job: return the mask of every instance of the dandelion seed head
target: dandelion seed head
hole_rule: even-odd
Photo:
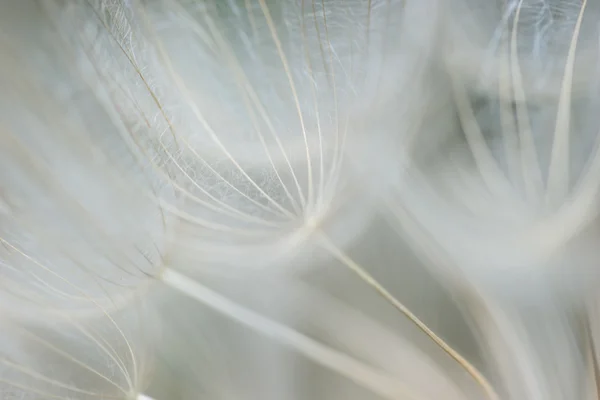
[[[593,353],[593,333],[584,335],[589,314],[582,301],[593,284],[579,285],[593,263],[599,166],[594,113],[597,84],[585,63],[595,58],[593,11],[585,2],[511,1],[472,6],[470,1],[330,0],[221,0],[91,0],[76,2],[25,0],[0,6],[0,374],[1,393],[43,398],[147,400],[169,398],[384,398],[536,398],[556,400],[577,398],[588,371],[584,354]],[[451,329],[434,321],[448,310]],[[567,297],[556,288],[576,287]]]

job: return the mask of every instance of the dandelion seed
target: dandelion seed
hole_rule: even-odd
[[[106,318],[119,333],[119,342],[130,343],[110,314],[130,310],[133,300],[151,295],[147,289],[158,281],[181,292],[387,398],[396,398],[401,386],[361,362],[241,306],[174,269],[184,269],[196,276],[207,265],[269,266],[291,260],[303,246],[310,252],[315,246],[338,257],[339,247],[357,237],[373,212],[367,201],[347,201],[360,192],[345,174],[349,116],[361,95],[354,73],[367,82],[372,71],[352,71],[354,51],[365,60],[365,50],[381,32],[371,28],[375,18],[389,17],[384,7],[378,10],[357,3],[358,14],[341,16],[340,26],[353,21],[368,28],[356,40],[343,37],[344,44],[360,42],[358,49],[337,48],[330,39],[336,32],[336,14],[328,13],[326,3],[286,6],[284,22],[296,28],[281,31],[267,2],[260,0],[248,23],[254,29],[253,38],[243,38],[242,43],[268,41],[265,54],[253,44],[251,53],[239,55],[219,17],[219,7],[190,8],[183,2],[165,2],[175,20],[197,46],[183,61],[175,36],[156,23],[157,9],[139,2],[95,1],[71,5],[26,3],[15,15],[32,8],[43,23],[37,29],[44,34],[30,42],[13,23],[2,28],[17,40],[3,42],[2,52],[10,56],[2,65],[13,104],[4,104],[3,143],[6,154],[3,181],[21,199],[2,225],[3,266],[6,271],[6,313],[19,324],[47,324],[61,316],[92,342],[88,347],[104,354],[103,367],[114,365],[123,384],[42,338],[45,348],[114,387],[114,398],[143,398],[142,377],[132,353],[130,367],[120,357],[120,352],[81,326],[84,320],[95,323]],[[84,396],[104,396],[102,392],[89,390],[19,364],[16,368],[35,382]],[[192,70],[198,65],[207,66],[221,86],[211,91],[212,83]],[[6,382],[21,390],[43,396],[59,396],[16,382]],[[228,90],[237,104],[217,98]],[[242,64],[260,58],[256,71]],[[318,55],[311,53],[310,42],[320,43]],[[261,39],[258,26],[267,27]],[[71,371],[66,365],[57,375]],[[17,66],[25,60],[25,71]]]
[[[24,1],[0,6],[0,285],[0,391],[35,398],[108,398],[131,400],[210,397],[289,398],[403,398],[574,399],[589,389],[596,367],[594,318],[580,303],[593,249],[599,166],[596,123],[590,111],[597,99],[585,61],[594,59],[589,15],[596,11],[592,3],[517,0],[469,8],[469,1],[313,0],[274,1],[268,0],[88,0],[76,3]],[[478,340],[468,357],[402,302],[404,293],[377,273],[377,263],[400,275],[413,255],[361,260],[354,248],[380,229],[381,215],[399,232],[395,245],[409,244],[437,281],[448,287]],[[330,275],[359,282],[387,311],[366,316],[330,295],[306,288],[311,281],[325,281]],[[299,369],[327,382],[305,390]],[[382,326],[378,318],[390,311],[403,330]],[[351,284],[342,297],[354,297]]]

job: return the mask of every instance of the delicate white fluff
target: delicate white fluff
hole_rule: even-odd
[[[551,99],[560,91],[560,83],[565,67],[564,61],[571,46],[570,41],[583,0],[497,0],[482,4],[472,0],[454,0],[445,3],[447,19],[447,44],[442,56],[449,65],[453,72],[485,91],[496,91],[502,74],[503,47],[512,43],[516,44],[514,54],[518,56],[524,78],[523,84],[525,88],[532,90],[532,97]],[[596,20],[600,9],[597,3],[588,1],[586,5],[586,11],[581,28],[579,43],[577,72],[573,81],[573,89],[585,91],[590,80],[597,79],[598,48],[596,44],[597,32]]]
[[[598,138],[597,5],[591,1],[521,0],[478,3],[468,0],[88,0],[79,2],[25,0],[0,4],[0,397],[139,400],[260,399],[561,400],[597,398],[597,311],[595,306],[597,215],[600,163]]]
[[[501,70],[497,92],[479,94],[469,81],[450,71],[457,125],[462,132],[448,139],[440,150],[427,153],[420,150],[421,143],[413,138],[420,133],[419,127],[396,140],[407,155],[395,167],[400,171],[395,189],[387,202],[390,210],[405,227],[408,233],[426,252],[439,253],[445,268],[460,268],[477,283],[515,293],[515,281],[521,281],[525,293],[534,287],[550,285],[577,291],[595,277],[593,240],[597,237],[595,226],[599,184],[598,168],[600,164],[596,118],[592,109],[598,100],[594,88],[575,92],[572,87],[581,35],[581,23],[587,12],[587,5],[584,1],[575,12],[568,53],[565,58],[559,93],[552,99],[539,100],[535,90],[524,86],[525,81],[513,42],[506,45],[497,64]],[[519,2],[516,7],[512,35],[529,38],[517,29],[520,24],[520,12],[526,8],[526,2]],[[447,126],[438,128],[440,137],[446,137]],[[588,85],[598,87],[591,80]]]
[[[91,319],[81,318],[58,312],[52,315],[52,324],[21,323],[2,312],[0,319],[2,323],[0,350],[0,393],[6,398],[12,398],[10,393],[21,394],[28,399],[67,398],[85,399],[106,398],[133,399],[148,386],[153,360],[153,347],[158,337],[155,312],[137,303],[124,312],[114,313]]]
[[[173,190],[175,198],[158,197],[164,213],[176,220],[175,238],[172,242],[172,263],[185,264],[201,256],[205,262],[235,268],[243,259],[247,269],[253,264],[261,267],[290,261],[290,256],[302,249],[314,250],[312,238],[315,227],[326,230],[342,245],[351,241],[372,215],[369,200],[351,180],[346,165],[345,147],[354,135],[352,114],[364,107],[365,100],[381,83],[379,73],[386,65],[387,34],[401,31],[402,6],[393,2],[383,4],[293,3],[274,6],[259,2],[221,5],[207,3],[192,7],[184,2],[167,1],[131,6],[132,11],[90,23],[95,13],[74,7],[68,18],[84,20],[80,31],[85,41],[94,41],[94,52],[84,55],[83,64],[98,64],[101,90],[107,90],[113,106],[127,129],[125,141],[147,157],[156,179]],[[106,54],[117,55],[105,61]],[[359,27],[349,32],[346,26]]]
[[[117,307],[142,286],[159,268],[169,229],[169,220],[151,194],[158,192],[169,198],[171,192],[149,174],[147,162],[121,140],[120,133],[125,129],[102,93],[89,88],[89,78],[76,66],[80,51],[55,32],[52,2],[47,3],[48,10],[39,9],[30,1],[3,7],[2,32],[7,39],[0,43],[3,60],[0,64],[3,93],[0,100],[2,121],[0,183],[5,212],[0,215],[0,246],[2,278],[1,306],[19,318],[36,319],[44,312],[98,313],[99,305],[107,309]],[[36,23],[29,36],[20,33],[22,19]]]

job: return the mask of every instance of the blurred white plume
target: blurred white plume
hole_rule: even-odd
[[[0,4],[0,398],[5,399],[111,399],[132,400],[221,399],[600,400],[597,342],[600,338],[597,285],[598,193],[600,186],[600,146],[597,108],[600,104],[599,3],[586,0],[122,0],[19,0]]]

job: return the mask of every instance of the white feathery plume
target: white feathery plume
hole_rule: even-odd
[[[18,318],[38,320],[46,310],[52,313],[58,311],[84,315],[119,306],[139,290],[149,274],[154,274],[164,252],[169,225],[164,213],[146,194],[165,189],[145,171],[148,167],[142,163],[118,141],[120,126],[103,106],[103,98],[89,87],[76,66],[77,53],[56,33],[57,28],[34,2],[22,2],[17,5],[7,5],[3,15],[2,64],[2,159],[2,197],[5,212],[1,216],[2,304]],[[33,39],[19,33],[19,22],[25,15],[36,23]]]
[[[329,217],[341,212],[347,222],[343,228],[332,226],[333,234],[346,243],[368,218],[363,212],[370,209],[358,190],[349,183],[345,172],[344,149],[348,136],[348,114],[361,97],[350,70],[353,63],[360,63],[361,47],[353,51],[358,60],[340,59],[342,52],[328,36],[337,32],[328,30],[339,18],[343,24],[367,18],[366,6],[356,5],[358,16],[330,15],[324,3],[317,6],[301,2],[271,9],[263,2],[255,2],[249,11],[236,5],[219,8],[215,2],[193,7],[177,0],[134,6],[130,18],[118,22],[128,25],[123,39],[112,33],[106,38],[130,65],[129,72],[141,90],[133,96],[134,102],[118,93],[115,102],[128,119],[147,121],[150,142],[140,143],[135,132],[136,150],[152,156],[152,166],[157,176],[173,189],[176,199],[158,198],[166,214],[176,219],[177,241],[173,241],[173,263],[189,263],[201,255],[206,265],[214,264],[235,268],[243,258],[247,270],[254,260],[261,269],[298,251],[311,236],[315,225],[330,225]],[[131,45],[133,34],[144,36],[142,56],[146,55],[149,61],[139,63],[140,44]],[[243,38],[236,38],[240,25],[264,27],[258,32],[240,30]],[[320,40],[324,54],[310,54],[314,40]],[[283,14],[284,26],[276,26],[272,14],[276,10]],[[129,78],[113,79],[110,65],[105,77],[110,84]],[[345,37],[343,44],[358,40]],[[365,40],[361,29],[358,43]],[[340,199],[355,198],[347,204]],[[242,44],[233,47],[234,40]]]
[[[597,103],[593,17],[597,6],[588,1],[505,1],[472,7],[471,1],[331,0],[88,0],[77,2],[24,0],[0,5],[0,392],[4,398],[132,399],[438,399],[596,399],[598,326],[592,293],[599,158],[594,108]]]
[[[572,270],[569,276],[576,280],[590,272],[586,263],[589,235],[594,235],[595,207],[598,189],[597,168],[597,132],[587,104],[597,104],[594,94],[581,93],[576,100],[581,105],[577,111],[573,111],[575,101],[571,88],[579,30],[577,24],[572,32],[571,51],[567,60],[561,90],[555,103],[528,101],[523,89],[518,61],[510,53],[506,55],[504,72],[499,91],[509,90],[512,100],[490,96],[477,99],[462,79],[452,74],[452,91],[455,98],[456,126],[464,132],[455,136],[439,152],[427,153],[419,150],[420,142],[415,138],[420,132],[420,125],[398,140],[408,156],[401,159],[397,188],[388,204],[397,216],[419,235],[426,235],[458,266],[468,271],[477,281],[489,279],[492,285],[515,281],[515,277],[526,280],[551,279],[557,276],[554,272],[562,267]],[[570,280],[558,271],[559,284],[568,285]],[[579,10],[580,22],[587,8],[584,1]],[[515,88],[512,92],[504,80],[512,78]],[[507,53],[514,49],[514,42],[507,44]],[[512,32],[516,35],[517,13]],[[407,166],[406,158],[412,159],[412,164]],[[569,264],[576,260],[580,268]],[[414,240],[425,240],[423,236]]]
[[[573,29],[578,23],[578,16],[582,0],[497,0],[483,4],[470,0],[446,1],[444,15],[448,16],[446,38],[448,42],[443,53],[443,57],[455,74],[473,84],[480,90],[496,92],[502,75],[503,48],[506,35],[510,36],[515,18],[519,20],[515,30],[518,38],[514,51],[519,57],[521,73],[524,78],[521,85],[536,98],[553,99],[559,92],[565,65],[564,61],[570,49]],[[598,58],[596,17],[600,11],[596,2],[588,2],[584,19],[581,24],[578,44],[576,73],[573,78],[571,87],[573,91],[586,90],[588,81],[596,79]]]
[[[290,243],[305,242],[334,208],[332,202],[344,181],[344,150],[349,109],[355,86],[341,86],[335,79],[352,77],[351,71],[332,72],[341,61],[329,39],[316,39],[325,46],[320,61],[324,63],[325,75],[317,80],[319,68],[308,53],[300,71],[309,75],[296,78],[266,1],[260,0],[261,24],[268,26],[268,35],[286,77],[273,89],[284,90],[293,100],[283,112],[297,113],[298,122],[282,127],[298,131],[290,143],[278,143],[287,137],[275,131],[271,113],[285,119],[285,115],[266,110],[217,24],[213,9],[199,11],[203,22],[186,25],[192,17],[181,2],[168,2],[180,23],[201,37],[208,32],[207,46],[216,46],[224,53],[214,59],[224,60],[242,91],[235,96],[249,113],[250,128],[257,131],[260,144],[251,143],[232,150],[226,142],[228,130],[238,126],[214,126],[231,121],[218,118],[210,104],[200,103],[215,91],[194,89],[195,78],[187,77],[188,85],[174,62],[178,60],[164,49],[177,44],[164,41],[152,18],[153,4],[111,1],[74,4],[25,2],[3,6],[5,67],[3,117],[4,206],[3,235],[7,316],[22,325],[35,324],[43,330],[61,315],[79,325],[85,321],[101,324],[105,317],[117,329],[112,313],[131,309],[133,301],[153,295],[152,277],[282,344],[388,398],[397,396],[363,363],[261,315],[176,271],[172,266],[197,270],[218,262],[250,266],[270,264],[272,256],[261,252],[288,252]],[[26,370],[31,386],[11,380],[5,383],[32,396],[59,396],[37,388],[35,383],[74,392],[73,396],[114,396],[70,385],[70,376],[70,367],[60,366],[67,378],[53,377],[36,369]],[[328,36],[325,1],[306,12],[304,3],[283,21],[292,24],[297,35],[291,42],[300,60],[313,33],[306,33],[306,14],[320,20],[309,30]],[[92,341],[88,349],[104,351],[116,363],[105,367],[118,369],[129,385],[115,385],[117,398],[146,398],[136,380],[129,379],[129,368],[138,375],[138,365],[127,367],[115,355],[116,350],[86,330],[78,329]],[[391,18],[392,2],[370,4],[357,4],[357,24],[366,30],[366,44],[383,35],[371,34],[371,20]],[[330,238],[319,245],[362,276],[366,275]],[[353,238],[352,219],[370,209],[365,205],[346,217],[339,234]],[[54,353],[76,360],[75,365],[106,379],[85,361],[80,361],[56,345],[50,346]],[[20,31],[18,21],[28,18],[39,23],[32,31],[33,39]],[[262,147],[264,153],[257,163],[238,154],[241,149],[253,153]],[[262,129],[273,135],[276,143],[265,144]],[[176,107],[183,103],[184,112],[168,111],[162,103]],[[296,152],[298,135],[306,156]],[[302,94],[294,81],[303,77]],[[270,156],[275,149],[281,153],[276,160]],[[267,98],[277,107],[279,98]],[[123,333],[118,341],[129,343]],[[229,109],[228,119],[238,115]],[[195,138],[199,130],[207,137]],[[324,92],[319,85],[330,85]]]
[[[152,311],[139,304],[134,304],[126,312],[106,313],[102,317],[85,318],[58,311],[45,317],[53,317],[52,323],[22,322],[12,317],[3,309],[0,318],[2,323],[0,353],[0,391],[4,398],[22,398],[32,399],[63,398],[94,399],[135,399],[148,385],[153,363],[150,345],[156,341],[156,326]]]
[[[590,11],[586,0],[562,11],[573,21],[565,53],[540,50],[536,47],[559,28],[553,23],[540,32],[541,21],[548,3],[516,1],[507,18],[500,22],[498,45],[493,43],[473,57],[480,59],[474,69],[461,70],[463,38],[454,43],[451,35],[447,62],[454,100],[457,127],[461,131],[436,152],[422,152],[415,137],[424,127],[419,126],[402,137],[399,145],[408,155],[398,163],[398,182],[385,201],[401,232],[415,247],[428,265],[446,279],[453,279],[457,291],[467,298],[466,312],[474,315],[474,324],[499,371],[499,391],[510,398],[551,399],[581,398],[589,381],[587,373],[590,367],[585,354],[584,326],[588,317],[581,304],[597,282],[595,252],[598,188],[598,130],[589,104],[597,104],[597,94],[588,87],[596,82],[587,76],[584,87],[574,87],[575,73],[582,43],[584,53],[590,46],[589,36],[583,36],[583,22]],[[536,62],[539,54],[527,49],[530,42],[542,55],[563,63],[559,85]],[[500,52],[484,57],[484,51],[496,45]],[[489,24],[473,19],[473,23],[489,30]],[[534,20],[523,20],[526,13],[535,11]],[[536,23],[532,33],[521,27]],[[483,7],[482,12],[493,11],[493,7]],[[503,7],[510,7],[512,2],[504,2]]]

